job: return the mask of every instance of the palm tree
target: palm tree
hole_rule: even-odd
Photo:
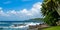
[[[56,0],[44,0],[43,4],[42,5],[42,9],[41,10],[43,15],[45,16],[44,21],[48,24],[54,26],[55,26],[57,21],[58,21],[59,14],[57,12],[58,8],[58,4],[57,4]]]

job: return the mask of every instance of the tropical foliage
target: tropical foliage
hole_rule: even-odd
[[[46,16],[44,18],[44,22],[45,22],[50,25],[53,26],[55,26],[57,21],[58,21],[59,15],[57,11],[59,6],[58,6],[60,2],[60,0],[44,0],[42,4],[42,8],[41,9],[43,16]]]

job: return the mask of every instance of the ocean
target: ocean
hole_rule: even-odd
[[[33,26],[37,24],[38,25],[44,22],[32,21],[0,21],[0,30],[27,30],[29,27],[29,25],[33,25]]]

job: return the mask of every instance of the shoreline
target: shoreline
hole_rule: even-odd
[[[13,25],[13,26],[8,26],[8,27],[1,27],[3,30],[4,28],[12,28],[13,29],[13,28],[17,28],[18,29],[19,28],[19,29],[24,29],[25,28],[29,30],[38,30],[39,28],[44,28],[48,26],[47,24],[43,24],[43,23],[41,24],[41,23],[36,23],[34,24],[34,23],[27,24],[23,26],[24,25],[20,26],[20,24],[18,24],[19,26],[15,26]],[[16,24],[15,25],[16,25]]]
[[[33,26],[30,25],[28,30],[36,30],[40,29],[41,30],[41,29],[49,27],[47,24],[41,24]]]

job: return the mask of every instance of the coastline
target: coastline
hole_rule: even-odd
[[[43,23],[44,22],[37,23],[39,22],[31,22],[19,23],[13,22],[15,23],[11,23],[13,24],[7,23],[10,24],[10,25],[11,26],[4,27],[4,26],[0,28],[5,29],[18,29],[21,30],[19,29],[26,30],[24,29],[29,30],[37,30],[43,28],[48,27],[48,25]]]
[[[30,25],[28,30],[42,30],[44,28],[50,27],[46,24],[40,24],[38,25],[32,26]]]
[[[29,29],[30,24],[32,26],[40,25],[39,24],[41,23],[37,23],[33,22],[35,23],[32,22],[28,23],[23,24],[25,23],[21,24],[15,24],[15,23],[11,25],[10,23],[10,26],[6,26],[8,27],[4,26],[2,27],[1,25],[0,29],[6,30],[11,29],[20,29],[18,30],[23,29],[21,30],[25,29],[23,30],[27,29],[25,30]]]

